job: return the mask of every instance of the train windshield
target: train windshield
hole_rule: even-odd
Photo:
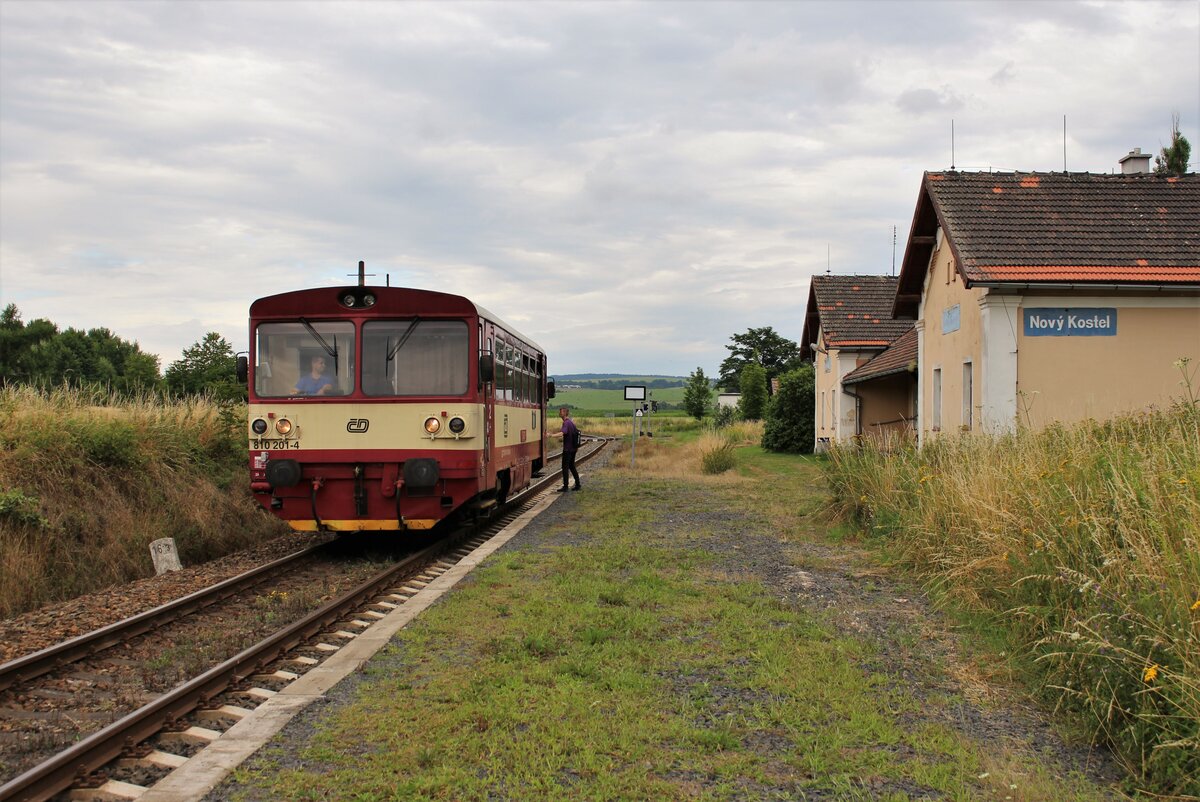
[[[302,318],[299,322],[263,323],[256,330],[255,392],[260,397],[327,396],[344,395],[353,391],[356,356],[354,324],[349,321],[311,321]]]
[[[465,321],[425,320],[418,317],[400,320],[370,321],[363,326],[363,390],[367,396],[445,396],[466,394],[468,387],[468,329]]]

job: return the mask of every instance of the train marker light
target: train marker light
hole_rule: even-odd
[[[427,433],[434,436],[441,428],[441,422],[435,417],[428,417],[424,424],[424,428]]]
[[[455,416],[449,422],[449,427],[450,431],[456,434],[461,434],[465,429],[465,421],[463,418]]]
[[[293,428],[291,421],[285,418],[282,418],[276,421],[275,427],[277,432],[282,435],[287,435],[292,432]]]
[[[254,433],[261,435],[267,431],[268,427],[266,420],[260,418],[252,421],[251,427]]]

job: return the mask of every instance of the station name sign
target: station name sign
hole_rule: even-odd
[[[1113,308],[1025,308],[1024,313],[1024,335],[1028,337],[1047,336],[1115,336],[1117,332],[1117,310]]]

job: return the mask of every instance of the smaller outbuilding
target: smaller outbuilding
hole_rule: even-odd
[[[890,430],[911,430],[916,397],[913,373],[861,374],[851,387],[844,382],[876,359],[882,357],[897,340],[913,329],[914,319],[897,319],[893,314],[898,278],[879,275],[826,275],[814,276],[811,283],[801,346],[801,356],[814,362],[816,404],[815,415],[816,449],[821,452],[831,443],[862,435],[874,436]]]
[[[721,393],[717,395],[716,404],[718,408],[736,408],[741,400],[741,393]]]

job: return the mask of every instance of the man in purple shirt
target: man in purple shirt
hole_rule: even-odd
[[[562,467],[562,476],[563,486],[556,492],[564,492],[568,490],[569,475],[574,477],[574,483],[573,490],[579,490],[581,486],[578,472],[575,465],[575,460],[579,442],[578,430],[575,424],[570,418],[569,408],[564,406],[559,409],[559,414],[562,421],[562,427],[560,432],[551,434],[552,437],[558,437],[563,439]]]

